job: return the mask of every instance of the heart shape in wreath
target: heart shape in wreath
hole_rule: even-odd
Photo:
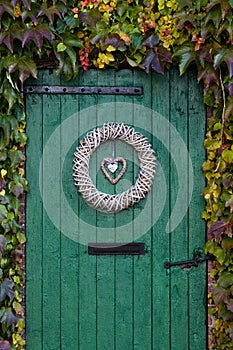
[[[108,180],[111,184],[116,184],[121,178],[124,174],[126,170],[126,160],[120,157],[118,157],[113,159],[109,158],[104,158],[101,163],[101,169],[103,173]],[[122,168],[118,175],[114,178],[108,173],[108,169],[107,171],[105,164],[106,165],[110,172],[114,173],[117,169],[118,167],[118,163],[120,163],[122,164]]]

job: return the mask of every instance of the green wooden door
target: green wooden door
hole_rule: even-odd
[[[41,71],[38,81],[31,82],[36,85],[49,86],[143,86],[143,95],[59,94],[26,94],[28,144],[27,149],[27,175],[30,191],[27,196],[27,239],[26,262],[27,280],[26,284],[27,350],[171,350],[206,350],[206,267],[204,263],[195,268],[185,269],[178,267],[164,269],[164,262],[173,262],[192,258],[194,251],[203,247],[205,239],[205,226],[201,219],[203,204],[201,193],[204,183],[201,167],[205,157],[203,146],[205,127],[205,112],[202,102],[202,90],[197,86],[195,73],[191,72],[180,78],[174,69],[163,76],[155,74],[148,76],[143,72],[124,70],[117,72],[112,70],[102,71],[91,70],[80,74],[76,80],[67,82],[57,78],[54,71]],[[156,153],[158,166],[152,190],[146,198],[133,207],[116,214],[105,214],[90,208],[78,193],[73,182],[73,155],[78,142],[91,130],[111,121],[124,122],[148,137]],[[92,156],[90,162],[90,174],[97,188],[108,193],[117,193],[125,190],[136,180],[138,170],[137,155],[129,145],[116,141],[116,155],[127,159],[127,171],[117,185],[111,185],[100,170],[100,163],[103,158],[111,156],[111,143],[102,144]],[[145,242],[146,255],[132,256],[93,256],[88,254],[87,243],[92,242],[132,242]]]

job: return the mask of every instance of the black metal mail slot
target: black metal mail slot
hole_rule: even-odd
[[[24,86],[23,92],[27,94],[79,94],[84,95],[88,94],[107,95],[143,95],[143,88],[139,86],[132,87],[116,86],[93,86],[95,87],[89,86]]]
[[[145,253],[145,244],[140,242],[133,242],[131,243],[89,243],[88,246],[88,254],[91,255],[144,255]]]

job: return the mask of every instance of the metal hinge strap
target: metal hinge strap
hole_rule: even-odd
[[[143,95],[143,87],[133,87],[111,86],[94,86],[96,87],[90,86],[25,86],[22,91],[26,94],[79,94],[84,95],[88,94],[105,95]]]

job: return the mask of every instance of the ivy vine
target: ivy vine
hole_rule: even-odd
[[[210,273],[215,283],[209,299],[214,306],[212,310],[216,320],[212,328],[212,349],[233,349],[233,240],[232,236],[233,216],[233,24],[232,12],[233,0],[150,0],[85,0],[81,1],[67,0],[1,0],[0,5],[0,205],[0,350],[24,349],[24,310],[22,304],[24,280],[23,260],[25,237],[21,222],[21,202],[27,187],[27,182],[24,176],[24,147],[26,143],[24,102],[20,92],[23,84],[31,76],[36,78],[38,67],[49,62],[56,65],[58,74],[63,74],[68,79],[75,77],[80,69],[86,70],[91,67],[102,69],[109,67],[121,68],[127,66],[140,68],[149,73],[153,70],[162,74],[169,66],[178,64],[182,75],[192,64],[196,66],[198,73],[198,82],[204,81],[204,102],[208,107],[208,128],[204,144],[208,157],[202,166],[208,184],[202,192],[206,201],[206,208],[202,217],[207,221],[208,233],[206,251],[215,257],[215,265]]]

